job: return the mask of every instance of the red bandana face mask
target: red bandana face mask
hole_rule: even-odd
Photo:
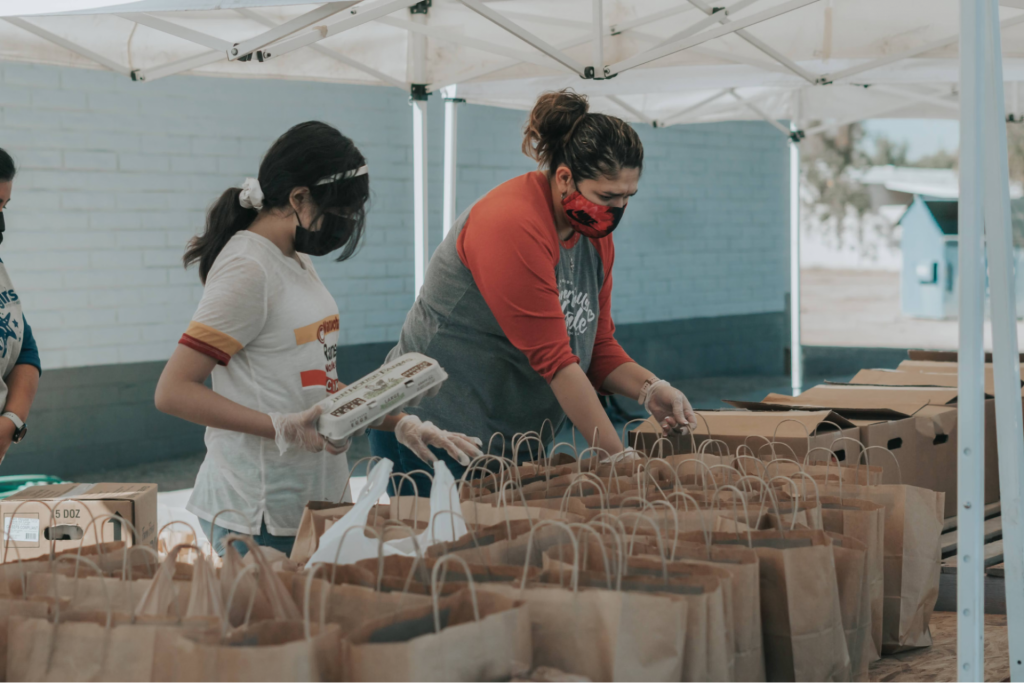
[[[625,207],[615,207],[600,205],[589,200],[577,190],[562,199],[562,204],[572,228],[577,232],[587,237],[600,239],[608,236],[613,232],[621,220]]]

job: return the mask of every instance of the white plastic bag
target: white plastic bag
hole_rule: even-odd
[[[327,530],[321,538],[317,549],[306,565],[307,570],[318,563],[352,564],[361,560],[378,557],[380,549],[378,540],[367,536],[363,530],[373,507],[386,491],[393,464],[389,459],[381,459],[369,472],[366,485],[352,509]],[[430,499],[430,519],[427,529],[416,537],[406,537],[384,543],[383,554],[411,556],[438,542],[452,542],[468,533],[462,516],[454,478],[443,462],[439,461],[434,466],[434,477]]]

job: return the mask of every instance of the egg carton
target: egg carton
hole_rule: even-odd
[[[408,353],[399,357],[320,402],[323,411],[318,421],[318,430],[321,435],[337,443],[351,437],[362,435],[368,428],[380,425],[388,415],[396,415],[406,408],[418,405],[423,399],[437,394],[448,375],[435,360],[418,353]]]

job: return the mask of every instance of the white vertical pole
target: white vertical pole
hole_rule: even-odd
[[[1020,498],[1024,487],[1022,461],[1024,457],[1024,423],[1020,385],[1020,366],[1017,335],[1013,253],[1009,196],[1008,157],[1005,117],[1005,105],[998,0],[975,0],[981,10],[980,18],[982,93],[981,104],[984,117],[981,122],[985,197],[984,208],[989,275],[998,450],[999,454],[1001,508],[1006,576],[1005,582],[1011,674],[1014,681],[1024,680],[1024,540],[1022,536]],[[982,525],[979,521],[975,534],[981,535]],[[982,681],[983,672],[975,674]]]
[[[427,101],[423,99],[412,99],[413,117],[414,213],[414,274],[415,292],[418,296],[424,282],[429,255],[427,250],[429,231],[427,179]],[[427,80],[426,75],[427,39],[425,35],[410,34],[412,84],[425,84]],[[412,21],[419,23],[426,23],[426,14],[412,14]]]
[[[604,79],[604,64],[603,45],[604,30],[603,17],[603,0],[592,0],[593,41],[592,42],[592,57],[593,77],[597,79]]]
[[[427,248],[428,242],[428,207],[427,184],[427,101],[413,101],[413,124],[414,208],[414,225],[415,291],[417,295],[423,286],[428,258]]]
[[[800,252],[800,153],[799,143],[795,138],[790,141],[790,300],[791,325],[790,334],[791,387],[794,397],[801,393],[803,380],[802,345],[801,341]],[[795,132],[797,128],[795,123],[791,123],[791,130]]]
[[[465,100],[456,99],[456,86],[451,86],[445,94],[445,118],[444,163],[443,224],[443,233],[446,237],[457,217],[456,194],[457,172],[457,163],[458,105]]]
[[[984,681],[984,567],[983,563],[984,485],[984,422],[983,343],[985,266],[983,240],[984,220],[983,203],[984,197],[983,164],[980,152],[982,141],[982,79],[979,52],[980,6],[973,0],[960,0],[960,189],[958,210],[960,275],[959,280],[958,433],[958,566],[957,581],[958,681]]]

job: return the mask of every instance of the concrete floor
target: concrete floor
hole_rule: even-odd
[[[870,271],[823,270],[803,270],[801,292],[802,331],[803,343],[807,345],[909,348],[955,350],[958,346],[958,325],[956,320],[923,320],[904,317],[900,310],[899,273]],[[991,350],[991,329],[986,324],[985,335],[986,350]],[[1018,321],[1018,339],[1024,343],[1024,322]]]

